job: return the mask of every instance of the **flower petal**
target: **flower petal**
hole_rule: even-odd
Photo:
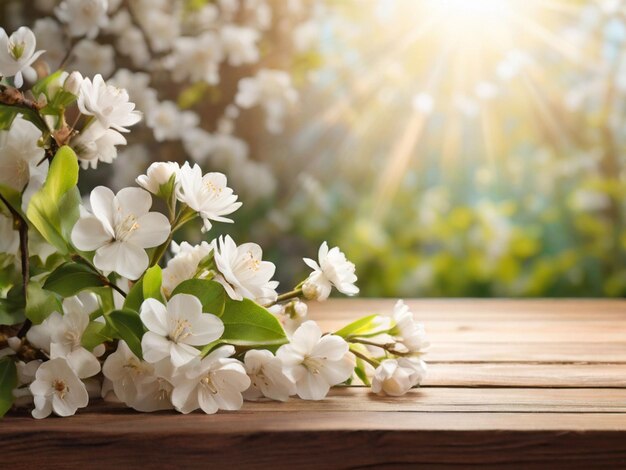
[[[165,215],[157,212],[150,212],[138,218],[137,222],[138,228],[129,235],[128,240],[138,246],[145,248],[155,247],[165,242],[170,234],[171,228],[169,221]]]
[[[78,220],[71,233],[71,241],[76,248],[82,251],[93,251],[108,243],[112,238],[105,228],[100,220],[94,216],[88,216]]]
[[[141,248],[127,242],[115,242],[104,246],[97,250],[94,259],[94,263],[96,267],[104,271],[113,271],[131,280],[137,280],[147,268],[149,263],[149,258],[145,251]]]
[[[145,191],[144,189],[131,187],[127,188],[124,188],[119,191],[115,197],[120,207],[125,213],[129,213],[139,217],[147,214],[152,204],[152,198],[149,192]]]

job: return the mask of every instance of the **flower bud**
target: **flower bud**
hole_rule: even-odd
[[[399,396],[406,394],[411,388],[419,384],[422,380],[425,374],[425,364],[421,361],[414,361],[404,358],[396,359],[387,359],[382,362],[375,371],[372,380],[372,391],[380,395]]]
[[[83,78],[81,74],[77,71],[74,71],[66,78],[63,87],[66,91],[75,95],[78,95]]]
[[[147,171],[146,175],[140,175],[135,181],[142,187],[153,194],[158,194],[161,186],[168,183],[171,177],[179,171],[179,167],[177,163],[173,162],[156,162],[151,164]]]

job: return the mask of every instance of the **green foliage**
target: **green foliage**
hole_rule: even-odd
[[[31,280],[28,284],[25,311],[25,316],[35,324],[39,324],[45,320],[53,311],[62,312],[62,306],[60,300],[53,292],[43,289],[39,283]]]
[[[69,297],[77,294],[85,289],[96,287],[101,287],[105,285],[101,276],[84,264],[72,262],[66,262],[55,269],[47,278],[43,286],[44,289],[54,292],[62,297]]]
[[[241,301],[234,301],[227,296],[224,311],[221,317],[225,328],[221,342],[240,346],[257,346],[273,349],[288,342],[285,332],[276,317],[263,307],[248,299]]]
[[[164,301],[163,297],[161,293],[162,277],[162,272],[161,268],[157,264],[147,270],[143,276],[142,281],[142,287],[143,299],[153,298],[158,300],[163,303]]]
[[[20,323],[25,320],[24,309],[24,302],[21,285],[19,286],[13,286],[8,292],[5,298],[0,298],[0,325],[12,325]]]
[[[78,179],[78,163],[76,155],[71,148],[64,146],[57,152],[52,161],[46,181],[39,191],[33,195],[27,210],[27,215],[30,222],[48,242],[54,246],[60,253],[65,254],[69,252],[71,248],[69,241],[71,231],[79,215],[80,194],[76,186]]]
[[[114,333],[109,325],[103,322],[91,321],[83,334],[81,341],[82,346],[91,351],[97,346],[107,341],[112,341]]]
[[[143,278],[140,278],[132,287],[129,291],[125,299],[124,304],[124,309],[139,311],[144,300],[143,282]]]
[[[334,333],[336,335],[346,338],[360,336],[365,336],[373,334],[373,333],[380,334],[380,315],[374,314],[359,319],[347,325]]]
[[[5,357],[0,360],[0,417],[4,416],[11,407],[14,401],[13,390],[17,385],[17,372],[15,363],[10,357]]]
[[[19,110],[15,107],[0,104],[0,131],[6,130],[10,129],[13,121],[17,115]]]
[[[144,326],[137,312],[129,309],[123,309],[121,310],[115,310],[105,315],[105,319],[107,324],[114,333],[114,337],[124,340],[128,345],[131,350],[137,357],[142,358],[141,340],[144,333]]]
[[[203,307],[203,313],[210,313],[220,317],[224,314],[226,295],[222,286],[218,282],[201,279],[191,279],[182,282],[172,291],[172,296],[181,293],[193,295],[199,299]]]

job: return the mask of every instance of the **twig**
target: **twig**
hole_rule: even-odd
[[[97,274],[105,286],[110,287],[116,291],[125,298],[128,295],[121,288],[111,281],[103,274],[88,260],[79,254],[76,253],[71,255],[72,260],[79,262],[85,265],[91,269],[95,274]]]
[[[24,305],[26,305],[27,295],[27,287],[29,280],[29,269],[28,232],[28,225],[26,221],[19,212],[19,211],[12,207],[5,197],[0,193],[0,199],[7,207],[13,217],[18,229],[19,235],[19,245],[21,260],[21,264],[23,288],[23,295]],[[17,334],[18,338],[23,338],[33,323],[27,318]]]

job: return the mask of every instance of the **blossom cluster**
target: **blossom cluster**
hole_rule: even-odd
[[[169,147],[183,148],[189,157],[204,167],[232,173],[235,186],[246,193],[249,199],[262,200],[273,195],[277,184],[268,164],[250,152],[248,144],[239,134],[245,123],[237,124],[247,114],[256,117],[257,110],[262,114],[266,130],[273,134],[282,132],[287,117],[299,100],[293,83],[289,62],[314,50],[318,36],[316,25],[311,19],[313,7],[305,1],[271,2],[267,0],[197,0],[193,2],[185,0],[35,0],[33,9],[19,4],[14,7],[32,21],[32,30],[39,43],[46,45],[46,53],[40,62],[52,70],[69,67],[87,76],[99,74],[117,86],[126,89],[139,110],[145,114],[143,131],[137,133],[125,155],[113,167],[115,180],[123,180],[129,168],[147,166],[150,160],[168,159],[158,142],[170,142]],[[278,51],[289,56],[279,67],[277,61],[266,58],[274,53],[267,49],[268,39],[275,34],[285,35],[285,43],[293,44],[290,51]],[[234,90],[226,92],[225,80],[237,82]],[[25,68],[24,73],[34,79],[34,74]],[[95,166],[100,160],[93,158],[90,163]],[[196,106],[208,102],[214,106]],[[266,184],[258,185],[259,177]],[[145,139],[148,133],[155,139]]]
[[[358,294],[356,268],[339,248],[321,244],[317,259],[303,259],[312,272],[289,292],[278,295],[274,264],[263,259],[262,247],[253,242],[238,244],[227,234],[195,245],[173,240],[182,227],[195,223],[201,233],[210,233],[215,223],[233,223],[232,215],[242,205],[223,172],[204,173],[196,163],[156,162],[135,180],[138,185],[115,191],[99,185],[82,201],[78,188],[79,165],[95,168],[97,162],[111,162],[126,133],[143,118],[126,90],[115,86],[98,74],[90,78],[60,70],[42,78],[25,92],[18,87],[39,55],[32,32],[26,28],[6,36],[8,55],[0,58],[2,125],[0,144],[0,222],[3,275],[0,323],[10,326],[0,330],[0,412],[13,406],[31,406],[33,417],[68,416],[88,405],[90,396],[120,402],[139,411],[174,409],[184,414],[200,409],[206,413],[240,409],[244,400],[270,399],[284,401],[295,395],[306,400],[322,400],[332,387],[358,380],[379,394],[402,395],[420,383],[426,371],[422,356],[427,346],[424,330],[401,300],[390,315],[369,315],[332,332],[323,332],[318,324],[307,318],[307,300],[325,301],[334,289],[346,295]],[[75,15],[89,15],[71,35],[93,36],[106,22],[102,18],[106,2],[90,1],[81,9],[71,0],[63,2],[56,14],[62,21]]]

